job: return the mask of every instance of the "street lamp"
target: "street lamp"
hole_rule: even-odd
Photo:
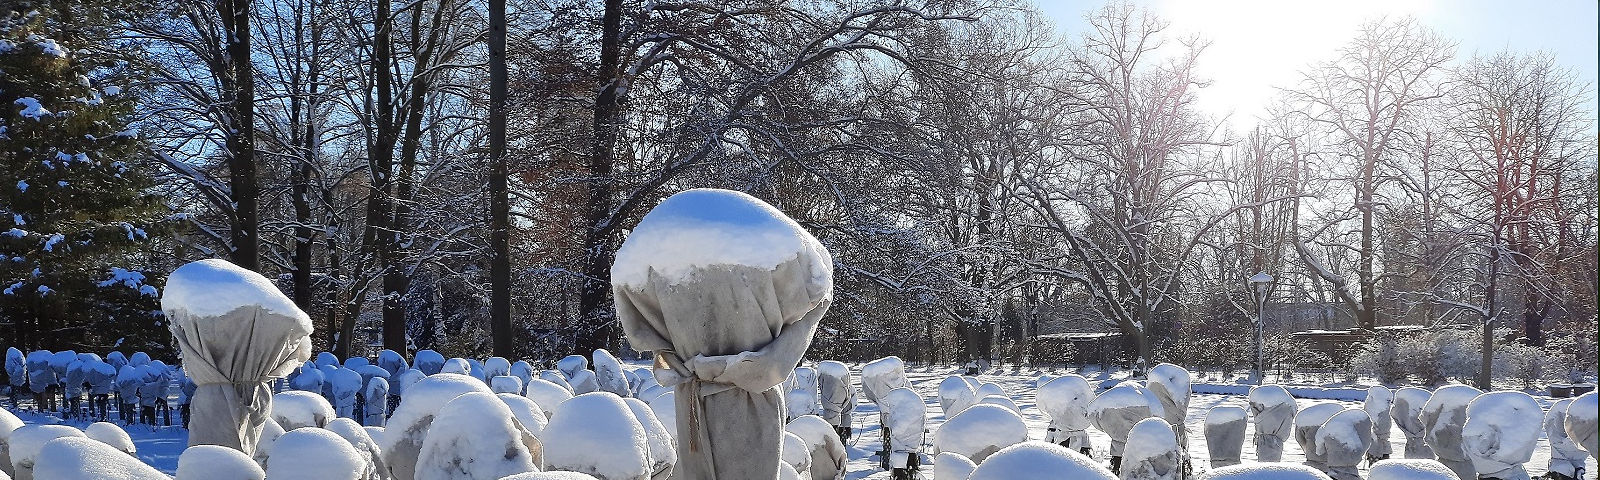
[[[1264,331],[1264,311],[1267,295],[1271,289],[1274,278],[1269,274],[1262,272],[1251,276],[1248,281],[1254,289],[1255,297],[1257,301],[1257,314],[1254,324],[1254,364],[1252,374],[1253,380],[1260,383],[1264,377],[1263,335]]]

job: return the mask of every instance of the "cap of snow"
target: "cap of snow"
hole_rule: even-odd
[[[598,349],[593,352],[593,364],[598,390],[610,392],[625,397],[630,396],[631,392],[628,381],[620,361],[609,352],[604,349]]]
[[[391,395],[402,396],[407,388],[419,381],[427,377],[427,374],[415,368],[410,368],[402,371],[391,379],[390,383]]]
[[[543,370],[538,373],[539,378],[563,388],[571,395],[572,391],[572,386],[568,381],[566,376],[560,370]]]
[[[363,480],[373,473],[368,470],[371,466],[365,456],[347,441],[332,431],[314,427],[305,427],[286,432],[274,442],[273,452],[266,465],[266,478],[272,480],[295,480],[312,478],[330,480]]]
[[[1012,400],[1008,396],[994,395],[987,395],[977,400],[977,404],[987,404],[1001,406],[1011,410],[1021,415],[1020,407]]]
[[[481,392],[469,392],[456,397],[445,405],[427,432],[415,469],[417,479],[494,478],[538,470],[535,460],[525,441],[526,430],[521,427],[506,404],[495,395]]]
[[[1124,478],[1145,479],[1176,479],[1183,465],[1177,437],[1171,424],[1161,418],[1151,417],[1139,421],[1129,432],[1123,456],[1120,472]]]
[[[577,472],[557,471],[549,471],[545,472],[530,472],[504,477],[498,480],[596,480],[594,476]]]
[[[996,396],[1009,397],[1009,393],[1002,387],[994,383],[986,383],[979,384],[975,391],[976,396],[980,398],[992,395]]]
[[[1390,414],[1396,425],[1403,430],[1415,432],[1420,432],[1421,428],[1418,417],[1423,407],[1430,399],[1431,393],[1425,389],[1414,387],[1403,387],[1394,392]]]
[[[415,355],[413,367],[428,375],[433,375],[439,373],[445,360],[442,354],[430,349],[419,350]]]
[[[1586,451],[1593,457],[1600,455],[1600,432],[1596,432],[1600,424],[1600,396],[1592,391],[1574,399],[1568,407],[1564,421],[1564,428],[1569,438]]]
[[[361,367],[371,365],[371,363],[366,357],[352,357],[345,360],[343,366],[353,370],[357,370]]]
[[[33,478],[55,480],[168,480],[166,475],[137,459],[106,444],[83,437],[65,437],[51,440],[38,451],[36,465],[31,473]],[[24,472],[18,472],[20,478],[28,478]]]
[[[1347,408],[1330,417],[1317,429],[1315,439],[1315,449],[1330,466],[1356,466],[1363,458],[1373,440],[1372,426],[1370,418],[1362,409]]]
[[[606,392],[594,392],[576,396],[561,403],[556,409],[544,432],[546,464],[552,468],[586,473],[603,478],[620,479],[643,478],[651,474],[647,434],[620,396]]]
[[[525,397],[511,393],[497,393],[496,396],[504,402],[519,424],[523,428],[535,437],[539,437],[548,421],[548,414],[535,402]]]
[[[440,370],[440,373],[454,374],[472,376],[472,368],[470,363],[465,359],[457,357],[446,360]]]
[[[304,331],[311,331],[310,317],[302,311],[269,280],[260,274],[220,259],[208,259],[192,262],[181,266],[169,275],[161,298],[162,309],[170,316],[175,312],[183,312],[200,317],[214,317],[221,316],[241,307],[256,306],[265,311],[295,319],[302,323]]]
[[[520,394],[522,391],[522,382],[518,378],[507,375],[498,375],[490,378],[490,388],[495,393],[501,393]]]
[[[568,378],[574,376],[578,371],[588,369],[589,362],[588,358],[580,355],[569,355],[557,361],[556,368]]]
[[[881,396],[896,388],[910,386],[904,371],[904,362],[896,356],[889,356],[870,362],[862,367],[861,379],[863,391],[869,400],[877,404]]]
[[[1223,467],[1200,474],[1197,480],[1331,480],[1326,474],[1314,468],[1302,464],[1292,463],[1267,462],[1236,465]]]
[[[947,419],[952,417],[976,401],[975,391],[959,375],[951,375],[942,380],[938,386],[938,392],[942,410]]]
[[[311,392],[299,391],[286,391],[274,394],[270,415],[279,425],[287,431],[309,426],[314,427],[321,427],[336,416],[334,409],[328,401],[320,395]]]
[[[267,460],[271,456],[272,448],[277,438],[281,436],[285,431],[274,419],[269,416],[264,422],[262,431],[258,438],[255,451],[252,455],[252,459],[259,465],[264,466]]]
[[[375,471],[386,468],[382,460],[382,454],[373,438],[368,434],[366,429],[354,420],[347,418],[335,418],[329,422],[325,429],[335,433],[348,442],[359,452],[363,453],[363,458],[368,461]]]
[[[1078,480],[1116,480],[1116,476],[1093,460],[1079,453],[1057,445],[1039,441],[1031,441],[1013,445],[1001,450],[977,466],[967,480],[1054,480],[1068,478]]]
[[[1440,462],[1430,459],[1385,459],[1373,464],[1369,471],[1368,480],[1459,480],[1456,474]]]
[[[415,472],[417,457],[427,433],[436,416],[440,414],[445,405],[460,395],[473,392],[490,393],[486,385],[474,378],[459,374],[441,373],[426,378],[408,387],[388,421],[383,438],[377,439],[386,464],[402,480],[411,478],[410,474],[401,472]]]
[[[1057,426],[1071,430],[1084,430],[1089,426],[1088,407],[1095,397],[1093,389],[1083,377],[1070,374],[1049,380],[1038,388],[1036,394],[1038,407],[1046,413]]]
[[[652,463],[652,477],[673,467],[677,460],[675,434],[669,432],[646,403],[636,398],[623,398],[634,417],[644,429],[648,442],[648,450]]]
[[[779,462],[776,480],[802,480],[801,475],[789,463]]]
[[[314,359],[314,362],[319,368],[325,366],[339,366],[341,363],[336,355],[325,351],[317,353]]]
[[[999,406],[987,404],[978,404],[963,410],[940,426],[934,433],[934,445],[938,452],[954,452],[981,464],[987,457],[1004,448],[1028,440],[1028,428],[1022,417],[1012,410]]]
[[[1463,445],[1479,474],[1494,474],[1530,461],[1542,432],[1543,411],[1535,400],[1526,393],[1513,391],[1500,391],[1483,394],[1472,400],[1467,409],[1467,418],[1462,431]]]
[[[1090,404],[1088,409],[1092,423],[1100,430],[1108,434],[1116,442],[1124,442],[1130,430],[1139,421],[1152,415],[1148,397],[1135,385],[1124,383],[1099,394]]]
[[[1209,425],[1218,425],[1247,420],[1247,413],[1243,408],[1234,406],[1217,406],[1209,410],[1205,419],[1205,423]]]
[[[20,473],[33,471],[35,462],[46,443],[61,437],[85,437],[84,433],[77,429],[66,425],[26,425],[16,429],[11,433],[8,444],[10,457],[13,465],[13,471]]]
[[[497,376],[510,375],[511,362],[504,357],[494,356],[484,360],[484,367],[485,375],[491,378]]]
[[[1316,432],[1326,421],[1344,410],[1344,406],[1331,402],[1319,402],[1299,411],[1294,418],[1295,430],[1295,438],[1310,457],[1315,449]]]
[[[22,427],[24,423],[7,409],[0,408],[0,444],[8,444],[11,434],[18,428]]]
[[[215,445],[198,445],[185,449],[179,456],[176,480],[260,480],[265,478],[265,471],[248,456],[236,449]]]
[[[780,452],[780,460],[784,463],[791,466],[797,471],[805,471],[809,468],[811,461],[810,450],[805,440],[794,433],[785,431],[782,436]]]
[[[618,250],[611,271],[614,284],[640,288],[647,283],[652,273],[665,279],[670,284],[680,283],[697,269],[715,265],[739,265],[762,269],[772,269],[801,255],[817,256],[817,265],[832,265],[828,253],[814,237],[786,215],[767,203],[745,193],[714,189],[692,189],[675,194],[660,203],[641,219]]]
[[[396,375],[408,368],[405,358],[399,353],[390,349],[384,349],[379,352],[377,358],[377,365],[389,372],[391,376]]]
[[[130,436],[121,428],[114,424],[106,422],[95,422],[85,428],[84,433],[89,438],[106,444],[122,452],[132,455],[136,453],[136,448]]]
[[[934,457],[934,479],[967,479],[976,468],[976,464],[962,455],[951,452],[941,452]]]
[[[524,395],[536,403],[546,412],[547,416],[553,413],[556,407],[566,400],[573,397],[571,392],[566,388],[541,378],[533,379],[525,386]]]
[[[1253,405],[1272,406],[1286,404],[1294,404],[1295,400],[1289,392],[1281,386],[1275,385],[1260,385],[1252,388],[1246,399]]]

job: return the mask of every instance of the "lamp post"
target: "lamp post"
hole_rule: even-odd
[[[1274,279],[1271,275],[1263,272],[1252,276],[1247,280],[1253,286],[1257,305],[1257,315],[1254,322],[1254,362],[1252,372],[1253,380],[1259,383],[1264,379],[1264,360],[1263,347],[1264,325],[1264,308],[1267,296],[1272,286]]]

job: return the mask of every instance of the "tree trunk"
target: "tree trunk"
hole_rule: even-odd
[[[259,188],[256,179],[256,166],[254,162],[253,73],[250,45],[250,16],[251,0],[218,0],[217,5],[226,36],[227,71],[221,73],[220,83],[228,104],[231,131],[225,132],[230,180],[230,190],[234,213],[231,237],[231,260],[240,267],[255,271],[260,270],[259,255],[259,228],[258,205]]]
[[[610,269],[614,254],[611,235],[615,228],[614,222],[622,220],[613,217],[612,188],[612,167],[620,124],[621,102],[619,95],[620,77],[622,0],[606,0],[602,21],[602,28],[599,76],[599,89],[594,108],[594,133],[589,162],[588,202],[586,211],[584,281],[580,295],[580,317],[575,334],[575,354],[586,354],[595,349],[609,346],[614,328],[614,312],[609,301],[610,285]]]
[[[376,0],[372,66],[377,96],[374,108],[376,112],[375,138],[369,150],[369,168],[372,183],[368,202],[366,226],[363,236],[363,249],[375,254],[384,277],[383,302],[383,340],[385,348],[405,351],[403,310],[398,310],[399,298],[404,292],[390,291],[389,274],[398,268],[395,226],[391,222],[393,218],[392,179],[394,167],[394,147],[398,137],[398,126],[394,121],[393,71],[391,67],[392,16],[388,0]],[[346,322],[354,322],[359,313],[360,298],[353,297],[346,300],[356,307],[347,311]],[[400,311],[398,317],[392,315],[391,310]]]
[[[491,293],[490,323],[494,355],[514,359],[512,348],[514,342],[511,327],[511,298],[510,291],[511,277],[509,240],[510,214],[508,186],[508,169],[506,156],[507,68],[505,60],[506,40],[506,0],[489,0],[489,49],[490,81],[489,136],[490,170],[489,177],[491,269],[490,273]]]

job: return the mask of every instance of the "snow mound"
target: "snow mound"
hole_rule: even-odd
[[[1316,469],[1305,465],[1289,463],[1266,462],[1236,465],[1221,468],[1200,474],[1196,480],[1331,480],[1327,475]]]
[[[499,480],[596,480],[594,476],[576,472],[558,471],[550,471],[546,472],[529,472],[500,478]]]
[[[1333,476],[1352,477],[1357,478],[1357,466],[1363,459],[1373,441],[1372,422],[1364,410],[1347,408],[1330,417],[1315,431],[1314,448],[1329,468],[1328,472]]]
[[[383,437],[379,446],[384,455],[384,461],[390,468],[397,480],[411,480],[416,470],[416,461],[427,433],[436,416],[442,413],[443,406],[461,395],[474,392],[490,393],[487,386],[474,378],[459,374],[442,373],[425,378],[409,387],[390,417]]]
[[[1559,473],[1574,478],[1578,477],[1577,470],[1584,468],[1587,455],[1585,451],[1568,437],[1565,428],[1565,421],[1566,413],[1573,399],[1561,399],[1550,406],[1543,421],[1543,430],[1549,441],[1551,457],[1548,463],[1548,472]]]
[[[571,392],[566,388],[541,378],[542,379],[532,379],[525,387],[524,396],[538,404],[548,416],[552,415],[557,406],[572,396]]]
[[[495,393],[521,394],[523,390],[522,382],[516,377],[505,375],[490,377],[490,388]]]
[[[1466,421],[1466,410],[1470,402],[1483,392],[1473,387],[1464,385],[1449,385],[1435,390],[1432,396],[1419,412],[1418,417],[1424,429],[1424,437],[1438,460],[1461,476],[1477,476],[1462,442],[1462,430]]]
[[[776,480],[802,480],[801,475],[789,464],[783,462],[779,462]]]
[[[263,480],[266,474],[263,469],[247,455],[235,449],[216,445],[198,445],[185,449],[179,456],[176,480]]]
[[[558,370],[543,370],[539,372],[539,378],[551,383],[559,386],[566,390],[569,396],[572,394],[572,388],[565,375]],[[551,409],[547,408],[547,411]]]
[[[587,473],[606,480],[645,479],[651,472],[647,433],[632,414],[631,410],[621,398],[608,392],[596,392],[572,397],[558,406],[544,432],[546,464],[552,468]]]
[[[792,372],[790,385],[786,392],[785,402],[787,417],[791,419],[806,415],[818,415],[822,414],[817,370],[811,367],[798,367]]]
[[[1096,428],[1110,436],[1112,441],[1110,452],[1111,456],[1121,456],[1129,433],[1134,425],[1141,420],[1153,416],[1149,403],[1150,399],[1135,385],[1123,383],[1099,394],[1090,404],[1088,410],[1091,422]]]
[[[1022,413],[1020,407],[1012,400],[1009,397],[1000,395],[988,395],[981,398],[976,402],[979,404],[985,404],[1001,406],[1020,414]]]
[[[1296,414],[1294,418],[1294,438],[1306,454],[1306,463],[1321,469],[1326,459],[1317,451],[1316,444],[1317,432],[1326,421],[1345,409],[1338,404],[1331,402],[1322,402],[1307,407]]]
[[[1272,406],[1286,404],[1294,404],[1295,400],[1291,394],[1281,386],[1277,385],[1263,385],[1252,388],[1247,397],[1248,403],[1265,406]]]
[[[952,452],[941,452],[934,458],[933,473],[935,479],[967,479],[978,466],[967,458]]]
[[[1009,393],[1002,387],[997,384],[984,382],[975,388],[975,395],[979,398],[987,396],[994,396],[1009,397]]]
[[[466,359],[460,358],[451,358],[444,361],[439,373],[455,374],[472,377],[474,377],[471,365]]]
[[[433,375],[439,373],[445,361],[445,357],[440,353],[430,349],[425,349],[417,352],[414,357],[413,367],[427,375]]]
[[[412,368],[401,372],[390,380],[390,394],[396,396],[403,396],[406,389],[428,376],[420,370]]]
[[[594,392],[599,390],[599,385],[595,373],[590,370],[578,370],[568,381],[573,393],[577,395]]]
[[[977,399],[975,392],[961,376],[951,375],[942,380],[938,386],[938,393],[942,411],[945,417],[949,418],[954,416],[964,409],[971,406]],[[1044,395],[1041,390],[1040,396]]]
[[[925,441],[926,407],[921,397],[909,387],[901,387],[887,392],[880,400],[880,406],[884,413],[884,427],[889,430],[889,447],[891,451],[889,464],[899,468],[907,466],[911,456],[919,454]]]
[[[935,431],[933,443],[938,452],[951,452],[959,454],[980,465],[986,458],[1002,449],[1028,440],[1028,430],[1025,421],[1015,412],[1000,406],[985,404],[978,404],[964,410],[945,422]]]
[[[1084,430],[1089,426],[1088,407],[1095,397],[1093,389],[1083,377],[1071,374],[1055,378],[1038,387],[1036,394],[1038,407],[1047,414],[1058,428],[1077,431]]]
[[[1564,428],[1570,440],[1582,447],[1592,457],[1600,456],[1600,432],[1596,432],[1600,424],[1600,397],[1592,391],[1574,399],[1566,411],[1566,416],[1564,420]]]
[[[986,461],[978,465],[967,480],[1056,480],[1063,479],[1086,480],[1115,480],[1117,477],[1093,460],[1083,455],[1055,444],[1033,441],[1013,445],[997,452]]]
[[[326,366],[339,366],[341,362],[339,361],[338,357],[330,352],[323,351],[325,352],[320,352],[315,356],[314,363],[320,368]]]
[[[346,418],[336,418],[329,422],[325,428],[339,436],[352,445],[357,451],[362,453],[363,457],[375,472],[387,472],[387,468],[382,459],[382,454],[373,438],[367,433],[366,429],[353,420]]]
[[[1247,419],[1247,413],[1243,408],[1232,406],[1220,406],[1210,409],[1204,422],[1208,425],[1217,425],[1226,424],[1243,421]]]
[[[525,397],[510,393],[498,393],[497,397],[505,404],[519,424],[523,428],[535,437],[540,437],[544,428],[548,422],[548,415],[537,403]]]
[[[444,406],[427,432],[422,448],[416,460],[415,475],[416,480],[442,480],[468,478],[496,478],[537,470],[537,466],[524,438],[527,433],[519,424],[506,404],[493,394],[481,392],[469,392],[456,397]]]
[[[810,451],[804,439],[794,433],[785,431],[781,436],[780,461],[794,468],[797,472],[808,472],[811,461]]]
[[[323,427],[335,416],[335,410],[327,400],[321,396],[310,392],[300,391],[285,391],[274,395],[270,415],[286,432],[303,427]]]
[[[1535,399],[1525,393],[1512,391],[1484,393],[1472,400],[1466,410],[1467,418],[1462,431],[1463,446],[1478,473],[1482,476],[1494,478],[1513,478],[1527,474],[1507,475],[1523,471],[1521,465],[1530,461],[1542,432],[1543,412]]]
[[[631,396],[628,379],[620,361],[605,349],[597,349],[592,353],[594,370],[598,390],[612,393],[622,397],[627,397]]]
[[[106,444],[122,452],[132,455],[136,454],[136,448],[130,436],[120,427],[114,424],[106,422],[95,422],[85,428],[84,433],[89,438]]]
[[[861,380],[863,392],[869,401],[877,403],[881,397],[896,388],[907,387],[909,383],[904,370],[904,362],[896,356],[890,356],[868,363],[862,367]]]
[[[491,378],[498,376],[510,375],[511,371],[511,362],[504,357],[494,356],[484,360],[484,369],[486,377]]]
[[[179,267],[169,275],[161,296],[162,311],[170,312],[184,312],[197,317],[219,317],[244,306],[256,306],[267,312],[295,319],[301,324],[304,331],[312,331],[310,317],[298,308],[276,285],[260,274],[219,259],[207,259],[188,263]]]
[[[271,455],[272,449],[277,438],[281,437],[285,432],[283,428],[269,415],[264,422],[262,431],[257,440],[256,449],[252,455],[252,459],[259,465],[264,466]]]
[[[373,377],[367,382],[363,392],[363,423],[372,426],[384,426],[387,416],[389,393],[389,383],[384,377]]]
[[[37,454],[36,466],[31,473],[33,477],[42,480],[169,480],[166,475],[135,458],[101,442],[77,436],[69,436],[52,440],[44,444]],[[19,471],[18,478],[28,478]]]
[[[788,423],[785,427],[786,432],[795,434],[805,442],[811,457],[809,471],[813,479],[829,479],[842,478],[846,469],[847,453],[833,426],[820,416],[808,415],[796,418]]]
[[[656,417],[667,431],[676,438],[678,434],[676,412],[675,392],[669,390],[648,401],[648,404]]]
[[[1368,480],[1460,480],[1452,471],[1437,461],[1428,459],[1386,459],[1377,462],[1371,466],[1368,476]]]
[[[9,452],[13,467],[14,476],[21,478],[32,478],[35,462],[46,443],[58,438],[69,437],[85,437],[84,433],[75,428],[63,425],[25,425],[14,430],[11,434],[9,440]]]
[[[636,421],[643,427],[648,441],[648,452],[652,461],[651,468],[653,478],[666,478],[677,462],[676,443],[674,434],[669,432],[646,403],[638,399],[629,397],[623,399],[629,408]]]
[[[556,369],[569,379],[576,375],[578,371],[585,370],[589,368],[589,362],[588,358],[581,355],[569,355],[557,361],[556,365]]]
[[[651,239],[647,242],[625,241],[616,254],[611,271],[613,283],[641,289],[653,274],[666,279],[669,284],[680,283],[696,269],[716,265],[740,265],[769,270],[802,255],[816,256],[820,265],[831,265],[831,259],[818,241],[786,215],[767,203],[745,193],[715,189],[691,189],[671,196],[652,209],[634,228],[628,238]]]
[[[331,480],[363,480],[375,473],[369,470],[371,466],[362,453],[340,436],[329,430],[313,427],[294,429],[284,434],[275,441],[273,454],[268,460],[265,470],[267,480],[297,480],[308,479]]]
[[[399,353],[390,349],[384,349],[379,352],[377,358],[377,366],[385,369],[391,376],[396,375],[408,369],[408,365],[404,357]]]
[[[1183,461],[1177,436],[1171,425],[1161,418],[1152,417],[1141,420],[1130,430],[1121,465],[1121,477],[1127,479],[1156,480],[1177,480],[1182,473]]]

